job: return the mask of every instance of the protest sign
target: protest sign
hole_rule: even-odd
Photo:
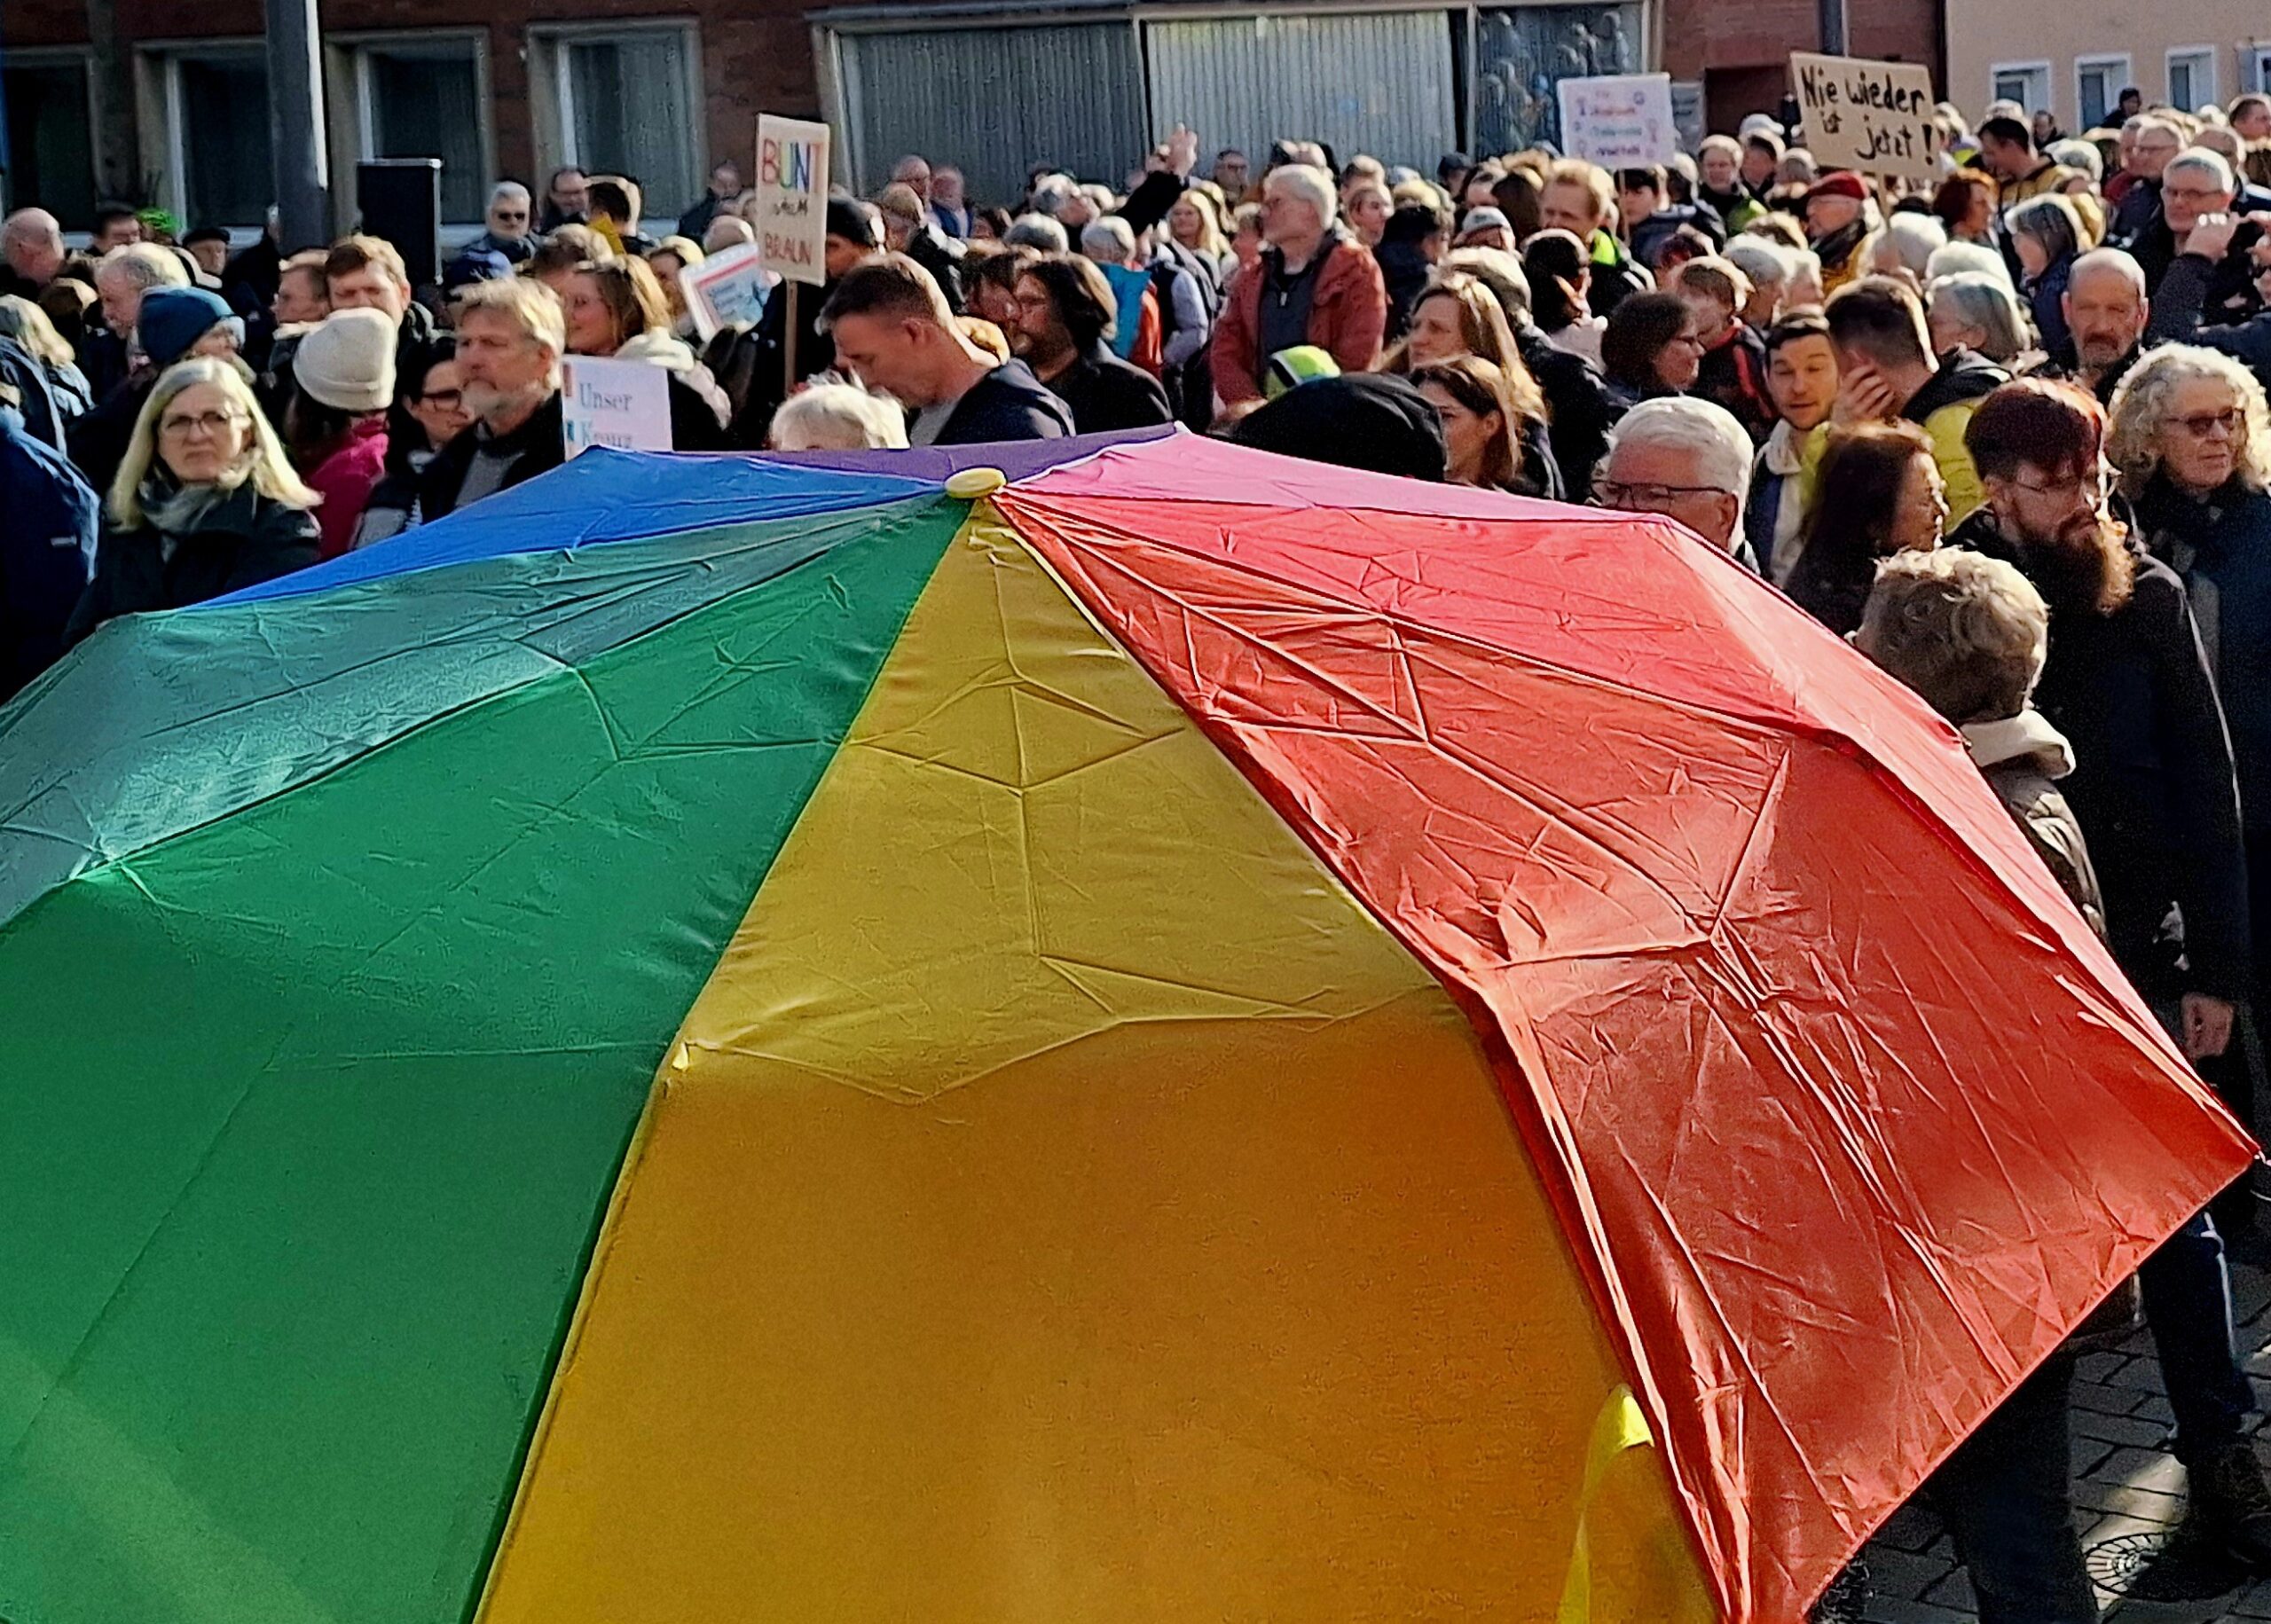
[[[680,271],[680,284],[699,336],[705,341],[722,327],[740,324],[755,325],[762,317],[769,294],[782,282],[780,274],[766,265],[761,250],[754,245],[743,245],[725,250]]]
[[[1664,163],[1680,149],[1669,75],[1659,74],[1565,78],[1557,85],[1564,153],[1613,169]]]
[[[764,263],[790,281],[821,286],[827,280],[823,260],[830,131],[827,124],[760,115],[757,169],[756,232]]]
[[[1804,144],[1819,167],[1929,182],[1937,177],[1936,108],[1929,69],[1923,65],[1792,52],[1791,76],[1798,101]]]
[[[562,405],[564,451],[569,459],[594,445],[623,450],[672,451],[672,443],[667,369],[653,363],[571,357],[563,360]]]

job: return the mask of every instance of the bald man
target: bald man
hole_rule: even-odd
[[[67,255],[57,217],[43,209],[29,207],[12,213],[0,225],[0,293],[34,298],[59,275]]]
[[[2093,391],[2102,404],[2110,403],[2116,387],[2138,358],[2151,314],[2144,273],[2136,258],[2117,247],[2086,253],[2074,262],[2062,306],[2071,334],[2067,354],[2053,357],[2079,385]]]

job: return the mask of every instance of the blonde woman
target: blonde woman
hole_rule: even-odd
[[[1565,494],[1552,451],[1544,395],[1523,360],[1499,299],[1479,276],[1453,269],[1439,274],[1415,300],[1407,336],[1384,358],[1378,370],[1415,375],[1423,368],[1473,357],[1488,363],[1497,375],[1496,387],[1505,401],[1506,429],[1521,448],[1518,489],[1556,500]],[[1445,389],[1458,390],[1458,383],[1438,380]]]
[[[58,419],[66,426],[92,406],[91,386],[77,365],[72,347],[63,340],[46,311],[38,304],[19,295],[0,296],[0,337],[14,340],[39,365],[54,397]]]
[[[193,605],[297,569],[317,561],[319,529],[312,510],[321,499],[295,473],[238,366],[225,359],[196,357],[169,368],[152,387],[107,496],[93,577],[67,626],[66,644],[77,642],[114,616]]]
[[[706,368],[696,360],[691,349],[671,332],[672,315],[659,283],[643,259],[625,258],[580,263],[562,279],[559,291],[565,315],[569,355],[648,362],[669,372],[672,445],[678,451],[721,450],[731,405]]]
[[[1225,283],[1238,262],[1226,239],[1218,209],[1211,195],[1197,187],[1186,191],[1167,211],[1166,227],[1175,242],[1204,261],[1213,272],[1218,287]]]
[[[663,293],[672,317],[672,333],[680,339],[692,340],[697,330],[686,301],[680,279],[683,271],[702,264],[706,257],[703,248],[685,236],[674,235],[664,237],[646,260]]]

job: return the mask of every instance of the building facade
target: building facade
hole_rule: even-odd
[[[2138,88],[2148,104],[2163,103],[2188,109],[2228,100],[2243,91],[2271,88],[2271,12],[2259,0],[2162,0],[2143,8],[2120,0],[2085,0],[2046,8],[1990,4],[1983,0],[1949,0],[1946,28],[1949,75],[1955,100],[1972,107],[1995,98],[2018,101],[2031,111],[2049,108],[2064,129],[2077,132],[2104,124],[2123,88]]]
[[[908,150],[961,164],[980,200],[1015,197],[1034,161],[1118,180],[1176,122],[1191,123],[1209,149],[1297,135],[1428,169],[1444,151],[1505,151],[1556,135],[1554,83],[1569,75],[1667,69],[1693,136],[1780,101],[1788,51],[1815,46],[1813,0],[1621,0],[1514,5],[1377,0],[1371,4],[1156,4],[1151,0],[892,0],[889,4],[805,4],[781,0],[322,0],[328,150],[342,222],[352,216],[351,166],[364,157],[440,157],[445,221],[476,221],[491,177],[540,177],[565,162],[640,177],[658,216],[685,206],[714,158],[748,158],[758,110],[828,118],[837,128],[837,179],[870,191]],[[257,224],[268,200],[271,155],[261,0],[6,0],[0,44],[13,207],[36,201],[80,226],[98,194],[159,204],[190,224]],[[1853,17],[1855,52],[1937,63],[1936,0],[1874,0]]]

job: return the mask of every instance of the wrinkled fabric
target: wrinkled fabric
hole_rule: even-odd
[[[1556,1182],[1565,1223],[1620,1334],[1730,1619],[1794,1618],[1869,1533],[2118,1281],[2246,1164],[2248,1141],[2200,1087],[1972,768],[1952,729],[1779,597],[1669,524],[1512,503],[1484,512],[1407,482],[1250,459],[1198,445],[1166,480],[1144,448],[1124,449],[1003,492],[1002,511],[1379,917],[1461,997],[1494,1041],[1515,1118]]]

